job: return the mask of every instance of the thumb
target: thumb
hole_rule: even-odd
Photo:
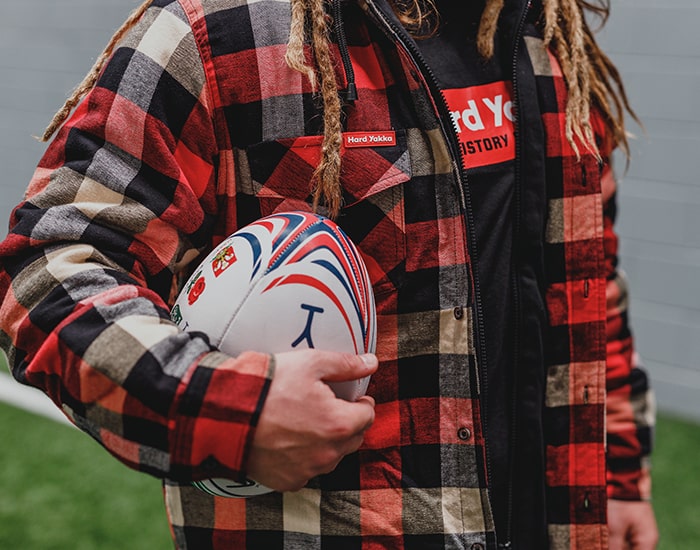
[[[378,364],[377,357],[373,354],[369,354],[355,355],[351,354],[327,352],[319,355],[317,358],[318,362],[318,369],[321,379],[325,382],[342,382],[355,380],[363,378],[372,374],[377,370]]]
[[[609,531],[609,540],[608,542],[609,546],[609,550],[624,550],[626,547],[626,542],[624,537],[621,533],[617,532]]]

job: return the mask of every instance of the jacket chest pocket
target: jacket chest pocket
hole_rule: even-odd
[[[361,251],[369,269],[375,292],[379,296],[400,286],[406,258],[406,230],[404,212],[404,186],[411,178],[411,163],[404,131],[390,132],[391,140],[378,146],[372,145],[342,146],[341,184],[343,193],[343,207],[336,220]],[[313,173],[320,159],[322,138],[318,136],[306,136],[258,143],[236,153],[236,184],[238,224],[243,225],[258,217],[282,211],[299,210],[310,211],[312,207],[311,184]],[[327,214],[322,205],[317,213]]]

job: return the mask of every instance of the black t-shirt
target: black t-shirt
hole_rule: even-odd
[[[438,35],[416,41],[422,54],[432,69],[450,109],[459,140],[475,217],[478,270],[486,336],[486,362],[488,370],[488,402],[486,408],[489,454],[491,470],[491,493],[497,530],[504,528],[507,511],[513,354],[512,289],[513,202],[515,183],[515,152],[512,95],[509,57],[503,64],[497,43],[494,56],[487,61],[477,53],[476,38],[484,2],[479,0],[442,0],[437,2],[441,21]]]

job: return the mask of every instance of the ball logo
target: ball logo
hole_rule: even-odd
[[[296,348],[300,344],[305,341],[310,349],[314,349],[314,346],[311,335],[311,328],[315,314],[324,312],[323,308],[313,306],[306,304],[301,304],[301,309],[308,311],[308,315],[306,325],[300,336],[291,344],[292,348]]]
[[[182,324],[183,318],[183,317],[181,309],[179,305],[175,305],[171,312],[171,318],[174,323],[178,325]]]
[[[236,258],[233,246],[227,246],[217,253],[212,262],[212,269],[214,276],[218,278],[220,276],[230,267],[236,262]]]
[[[202,277],[200,272],[200,276],[196,278],[194,282],[191,286],[188,292],[188,304],[192,305],[197,302],[197,301],[204,291],[206,287],[206,282],[204,277]]]

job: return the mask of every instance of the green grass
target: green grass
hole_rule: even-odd
[[[74,428],[0,404],[0,550],[156,550],[173,548],[165,515],[161,486],[158,480],[128,469],[104,451],[97,443]]]
[[[660,550],[687,550],[700,548],[700,425],[664,415],[660,415],[657,422],[655,451],[653,457],[653,500],[660,532]]]
[[[152,478],[129,470],[106,453],[93,441],[77,430],[5,405],[0,405],[0,549],[43,550],[149,550],[172,549],[159,482]],[[700,547],[700,425],[663,415],[659,417],[654,458],[654,502],[661,534],[660,550],[686,550]]]

